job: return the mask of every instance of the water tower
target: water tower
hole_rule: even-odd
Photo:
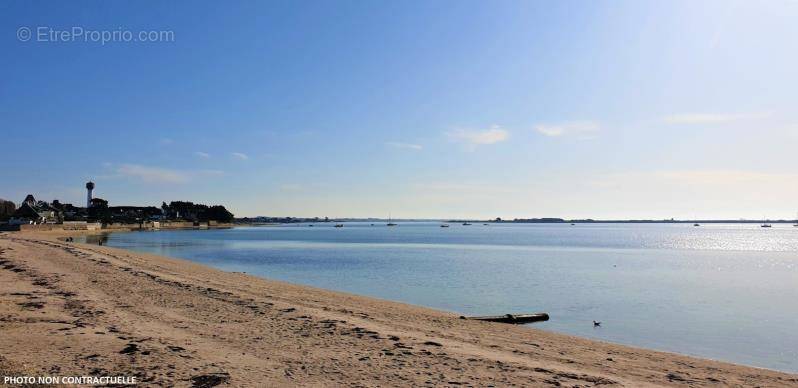
[[[91,206],[92,196],[92,192],[95,186],[95,184],[91,181],[90,181],[86,183],[87,195],[87,206],[85,207],[90,208]]]

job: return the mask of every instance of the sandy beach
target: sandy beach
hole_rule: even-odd
[[[53,375],[134,376],[145,385],[208,387],[218,385],[241,386],[569,386],[750,386],[773,387],[798,386],[797,375],[582,339],[521,326],[461,320],[454,314],[416,306],[267,280],[241,273],[228,273],[186,261],[110,248],[59,241],[58,234],[0,233],[0,375]]]

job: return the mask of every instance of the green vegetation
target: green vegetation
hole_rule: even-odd
[[[219,205],[209,206],[202,204],[195,204],[191,202],[177,201],[171,201],[168,205],[164,202],[162,205],[163,214],[168,219],[182,219],[192,221],[214,221],[228,223],[233,221],[234,215],[223,206]]]
[[[5,221],[9,219],[15,211],[16,207],[13,202],[2,199],[0,199],[0,221]]]

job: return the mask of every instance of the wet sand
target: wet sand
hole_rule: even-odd
[[[111,248],[58,241],[58,234],[0,233],[0,375],[114,375],[135,376],[146,385],[181,386],[446,386],[705,386],[798,386],[797,375],[594,341],[521,326],[461,320],[454,314],[426,308],[263,279],[241,273],[228,273],[187,261]]]

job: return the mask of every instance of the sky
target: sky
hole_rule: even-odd
[[[161,201],[184,200],[226,206],[237,215],[426,218],[515,218],[548,217],[615,219],[644,218],[795,218],[798,205],[798,1],[361,1],[51,2],[11,0],[0,3],[0,196],[18,203],[29,193],[40,199],[84,204],[86,180],[96,181],[95,195],[115,205],[160,205]]]

